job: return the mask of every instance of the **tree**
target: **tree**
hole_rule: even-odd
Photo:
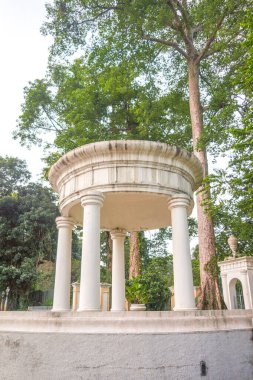
[[[252,167],[253,159],[253,99],[252,91],[253,85],[253,76],[252,72],[253,68],[253,50],[252,46],[253,42],[253,34],[252,30],[253,26],[253,13],[251,8],[249,8],[246,16],[241,26],[246,32],[246,40],[241,42],[243,48],[247,50],[248,54],[241,57],[240,63],[234,76],[234,80],[238,93],[241,98],[242,105],[241,110],[242,124],[231,130],[235,140],[232,145],[233,152],[230,162],[230,167],[232,171],[230,179],[230,185],[233,190],[232,194],[239,200],[238,207],[245,221],[252,222],[253,214],[253,191],[252,187],[253,179]]]
[[[97,62],[84,55],[69,65],[61,65],[51,66],[47,78],[30,83],[24,90],[25,99],[15,136],[24,144],[40,143],[47,132],[55,130],[55,139],[52,147],[53,153],[48,151],[47,144],[47,161],[49,165],[55,162],[60,155],[70,150],[87,143],[112,139],[142,139],[168,141],[172,144],[178,143],[182,146],[189,148],[190,133],[189,129],[190,125],[187,102],[182,92],[169,93],[161,94],[154,78],[139,80],[142,71],[132,65],[126,60],[122,60],[117,66],[113,65],[102,70]],[[177,107],[173,104],[177,96]],[[174,129],[169,126],[169,122],[174,125]],[[54,125],[58,126],[56,131]]]
[[[252,173],[253,153],[253,139],[252,97],[253,77],[252,73],[253,67],[253,51],[252,47],[253,41],[253,16],[252,9],[249,8],[241,24],[241,28],[244,32],[246,37],[240,41],[241,45],[240,51],[247,51],[247,54],[242,55],[238,60],[237,64],[231,78],[238,96],[240,105],[237,116],[240,122],[230,127],[232,138],[229,145],[230,151],[228,167],[226,171],[222,170],[217,170],[215,174],[208,177],[213,189],[213,201],[208,206],[209,210],[215,217],[216,242],[219,260],[223,260],[227,256],[232,255],[227,243],[228,236],[234,234],[238,239],[238,255],[252,255],[253,249],[253,234],[252,230],[253,216],[253,194],[252,189],[253,177]]]
[[[0,174],[0,197],[4,196],[9,195],[17,190],[20,185],[25,183],[29,181],[31,177],[31,175],[28,170],[25,162],[14,157],[0,157],[0,165],[1,169]]]
[[[238,239],[238,255],[252,255],[253,247],[253,235],[252,226],[253,216],[251,204],[252,202],[252,197],[251,193],[252,183],[249,179],[250,174],[244,177],[245,173],[239,164],[237,170],[234,159],[235,155],[241,156],[235,151],[231,153],[232,159],[226,171],[222,170],[218,170],[208,179],[212,187],[213,200],[207,204],[208,212],[214,216],[216,240],[217,257],[221,262],[226,257],[231,255],[227,240],[230,235],[235,235]],[[250,155],[245,162],[250,163]],[[249,166],[249,174],[250,172],[250,164]]]
[[[156,257],[150,258],[149,263],[145,269],[143,269],[142,274],[130,279],[126,282],[126,296],[129,302],[134,303],[142,303],[146,304],[148,310],[168,310],[168,303],[170,298],[169,281],[171,277],[172,273],[172,256],[168,256],[164,257]]]
[[[107,283],[111,283],[112,279],[112,240],[109,231],[103,231],[100,235],[100,241],[101,267],[100,265],[101,271],[101,276],[100,281],[103,282]]]
[[[5,289],[8,285],[11,290],[11,299],[13,307],[19,307],[22,303],[27,301],[29,293],[35,285],[38,275],[37,268],[43,260],[54,261],[56,248],[56,233],[55,218],[58,214],[58,210],[55,202],[55,197],[49,189],[39,184],[31,183],[26,183],[31,174],[27,171],[25,162],[16,158],[8,157],[0,157],[1,169],[10,175],[2,176],[0,180],[0,186],[1,194],[5,194],[0,199],[0,238],[1,242],[0,251],[0,288]],[[15,175],[15,178],[10,174],[12,171]]]
[[[172,274],[172,255],[164,257],[155,257],[151,259],[149,265],[145,270],[142,275],[143,281],[146,285],[147,289],[147,310],[168,310],[168,305],[170,297],[170,292],[169,287],[170,285],[169,281]]]
[[[50,65],[56,67],[60,58],[84,49],[89,53],[89,59],[94,62],[100,72],[116,65],[120,67],[122,62],[131,68],[126,73],[132,72],[133,67],[137,67],[139,78],[147,84],[151,77],[155,81],[160,80],[160,95],[167,86],[173,94],[175,108],[175,98],[184,99],[189,94],[189,113],[191,121],[193,150],[202,163],[204,176],[209,175],[206,154],[206,147],[218,142],[215,149],[219,150],[228,135],[228,131],[225,127],[233,118],[234,112],[238,105],[234,97],[230,77],[239,58],[246,52],[238,48],[245,34],[240,25],[249,1],[219,0],[211,3],[206,1],[192,1],[166,0],[154,1],[138,0],[134,2],[109,1],[95,2],[88,0],[67,1],[59,0],[47,6],[48,20],[43,29],[44,33],[54,36],[54,43],[52,47]],[[212,220],[202,205],[210,198],[209,190],[199,192],[197,197],[202,297],[200,306],[213,309],[222,307],[216,275],[205,269],[215,255],[214,235]],[[142,126],[137,137],[163,140],[167,136],[159,129]],[[22,120],[19,128],[21,139],[29,128],[20,132],[26,124]],[[75,123],[74,130],[83,132],[84,119],[81,124]],[[72,128],[68,119],[66,131],[72,136]],[[121,138],[130,138],[126,132],[116,137]],[[106,139],[112,138],[110,134],[106,130]],[[101,126],[106,126],[106,116]],[[127,109],[133,103],[127,101]],[[48,112],[44,107],[44,115]],[[93,136],[101,136],[96,132]],[[163,110],[167,105],[165,100]],[[166,128],[171,130],[173,136],[173,128]],[[111,109],[107,104],[107,111]],[[60,132],[59,137],[65,135]]]
[[[140,275],[141,271],[141,260],[139,246],[139,236],[138,232],[132,232],[130,236],[130,256],[129,275],[129,279],[131,279]]]

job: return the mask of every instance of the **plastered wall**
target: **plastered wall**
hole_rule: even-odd
[[[166,379],[175,380],[189,379],[236,380],[253,380],[253,349],[252,330],[242,330],[210,332],[176,333],[154,334],[92,334],[34,333],[2,332],[0,336],[0,347],[1,359],[0,380],[65,380],[91,379],[130,380]],[[207,376],[200,376],[200,361],[205,361],[207,366]]]

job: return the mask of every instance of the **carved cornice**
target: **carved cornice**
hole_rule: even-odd
[[[51,184],[55,191],[59,191],[59,181],[72,171],[79,171],[80,167],[84,168],[87,166],[108,164],[113,162],[117,163],[136,161],[145,159],[145,162],[158,163],[163,167],[167,167],[172,169],[181,170],[180,163],[183,167],[183,170],[188,172],[192,177],[193,190],[197,189],[201,183],[202,179],[202,172],[201,163],[194,154],[175,146],[171,146],[163,143],[139,140],[114,140],[92,143],[79,147],[67,153],[58,160],[51,168],[49,174],[49,179]]]

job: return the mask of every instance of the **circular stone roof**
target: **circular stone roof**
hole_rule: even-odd
[[[124,228],[128,230],[143,230],[164,227],[171,224],[167,203],[169,198],[177,194],[185,194],[192,198],[194,192],[202,182],[202,169],[199,161],[194,154],[178,147],[157,142],[138,140],[115,140],[92,143],[79,147],[62,156],[52,167],[49,173],[49,179],[53,189],[60,194],[60,208],[62,215],[73,217],[78,223],[82,224],[82,207],[80,203],[82,196],[89,192],[99,191],[106,196],[101,211],[101,228],[105,229]],[[188,209],[189,214],[192,207]]]

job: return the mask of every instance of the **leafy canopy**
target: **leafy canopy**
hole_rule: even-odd
[[[0,171],[5,172],[6,176],[0,178],[0,189],[1,193],[0,202],[0,289],[4,290],[9,286],[11,290],[10,296],[12,303],[12,307],[18,307],[21,300],[27,299],[29,293],[35,286],[38,274],[37,267],[43,260],[54,260],[56,249],[56,233],[55,218],[58,214],[55,198],[50,189],[39,184],[27,182],[30,174],[27,170],[25,162],[16,158],[8,157],[0,157]]]

